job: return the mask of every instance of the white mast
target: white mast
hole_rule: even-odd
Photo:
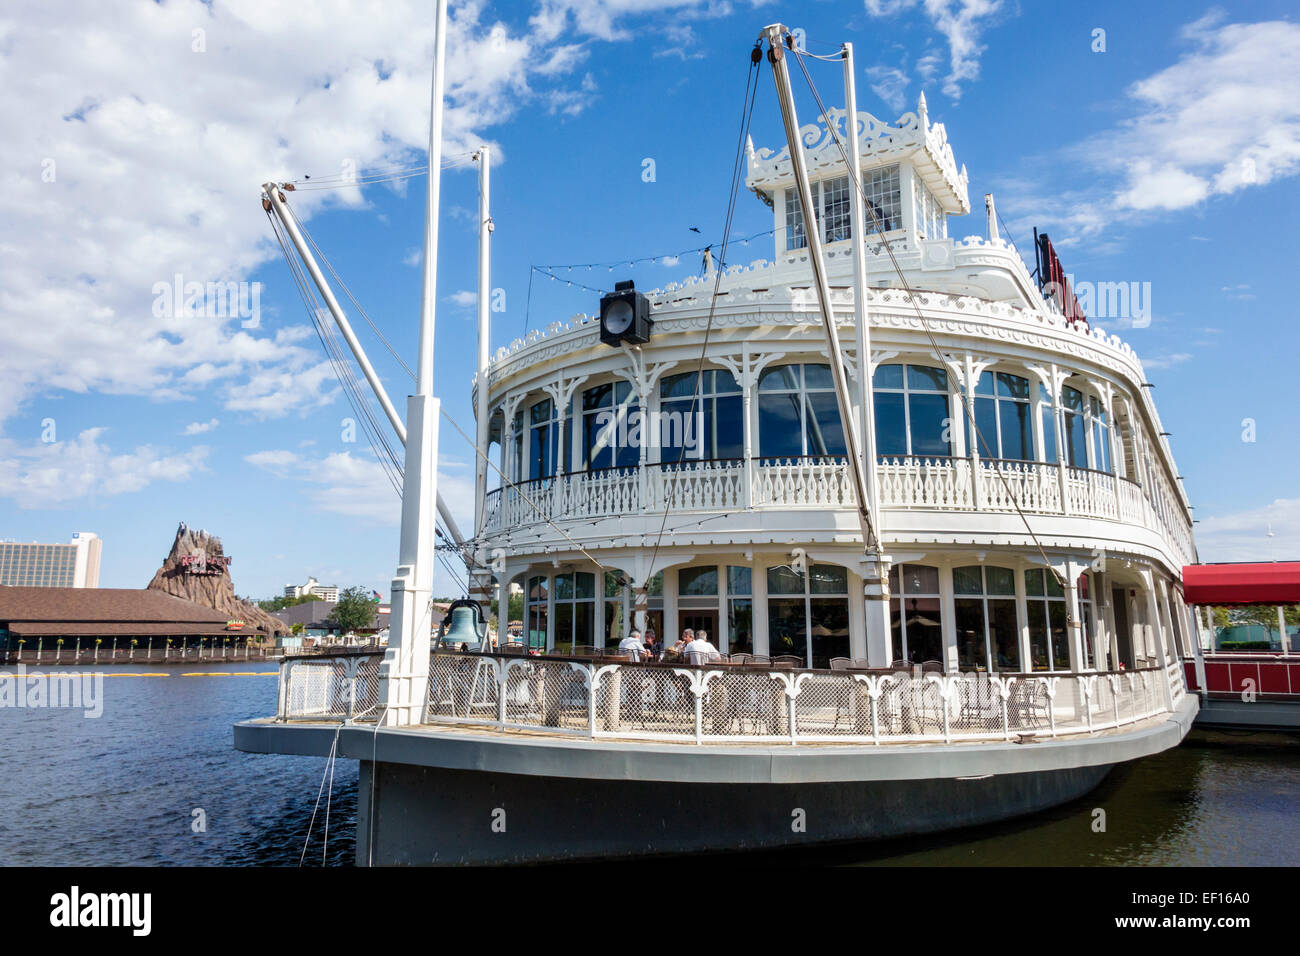
[[[873,551],[877,546],[866,481],[863,474],[858,434],[848,397],[847,378],[830,300],[829,287],[822,252],[819,220],[813,207],[810,184],[786,62],[783,36],[789,32],[782,24],[773,24],[763,30],[770,44],[769,55],[786,133],[792,169],[801,206],[823,326],[827,336],[830,364],[841,421],[846,424],[845,433],[850,472],[854,480],[858,503],[857,510],[865,547]]]
[[[867,507],[874,522],[875,554],[871,554],[872,542],[863,540],[868,553],[863,575],[865,604],[866,656],[874,666],[887,666],[892,656],[888,599],[888,561],[880,541],[882,514],[879,504],[876,443],[873,412],[874,402],[871,374],[871,351],[865,264],[865,248],[867,229],[863,207],[861,158],[857,118],[856,83],[852,43],[845,43],[842,48],[846,104],[847,150],[849,158],[851,227],[854,253],[854,308],[858,362],[858,390],[859,416],[856,424],[860,431],[861,467],[867,490]]]
[[[391,726],[411,725],[421,721],[427,696],[432,615],[438,419],[441,404],[433,395],[434,343],[436,286],[447,8],[447,0],[436,0],[435,28],[422,295],[415,395],[408,398],[401,532],[398,567],[392,582],[390,644],[380,668],[380,698],[384,705],[383,724]]]
[[[265,207],[274,213],[283,225],[292,244],[306,267],[310,277],[319,290],[327,308],[334,320],[401,443],[405,445],[407,441],[407,430],[331,289],[289,209],[282,190],[269,181],[262,186]],[[463,537],[441,494],[436,494],[436,506],[452,539],[458,544],[463,544]]]
[[[486,500],[487,456],[489,440],[489,393],[488,370],[490,358],[490,284],[491,278],[490,239],[494,228],[490,213],[489,189],[490,185],[490,148],[482,144],[473,156],[479,162],[479,248],[477,304],[478,308],[478,346],[475,412],[476,420],[475,489],[474,535],[477,541],[482,541],[486,523]],[[488,558],[480,547],[475,557],[476,562],[470,571],[470,597],[479,602],[485,619],[490,605],[491,573],[487,568]],[[503,633],[506,609],[498,608],[498,634]]]

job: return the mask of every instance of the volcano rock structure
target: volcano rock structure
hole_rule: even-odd
[[[171,551],[148,585],[148,589],[161,591],[211,608],[246,623],[245,634],[255,628],[267,635],[280,635],[289,633],[287,625],[258,607],[235,596],[229,568],[229,560],[224,554],[221,540],[203,530],[192,531],[183,521],[178,527]]]

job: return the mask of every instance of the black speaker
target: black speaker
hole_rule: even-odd
[[[632,279],[615,283],[615,291],[604,295],[600,301],[600,337],[602,342],[616,348],[625,343],[643,344],[649,341],[653,324],[649,316],[649,302],[643,294],[636,291]]]

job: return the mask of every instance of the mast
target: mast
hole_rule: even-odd
[[[477,304],[478,308],[478,329],[477,380],[475,402],[476,433],[474,537],[478,543],[482,541],[486,524],[486,500],[487,456],[489,440],[489,393],[488,370],[490,358],[490,285],[491,275],[490,240],[494,227],[490,212],[490,147],[482,144],[473,156],[479,162],[479,247]],[[487,567],[487,556],[479,545],[469,572],[471,598],[478,601],[484,620],[490,607],[492,574]],[[498,634],[502,633],[506,609],[498,608]]]
[[[863,574],[865,609],[866,656],[873,666],[887,666],[892,656],[889,605],[888,576],[889,558],[884,554],[881,539],[883,518],[879,500],[870,335],[865,258],[867,228],[863,208],[861,156],[857,118],[856,81],[852,43],[844,43],[843,59],[850,182],[850,204],[854,275],[854,311],[858,360],[858,395],[862,474],[867,488],[869,513],[875,520],[874,556],[870,541],[864,538],[864,546],[868,552]]]
[[[435,310],[447,12],[447,0],[436,0],[424,261],[415,394],[408,397],[403,499],[398,567],[392,582],[390,644],[380,668],[380,699],[385,707],[381,721],[390,727],[420,723],[427,698],[432,617],[435,509],[439,401],[433,394]]]
[[[762,35],[769,41],[769,55],[805,228],[823,326],[827,338],[830,363],[840,417],[844,424],[848,462],[857,497],[857,512],[864,548],[864,595],[866,602],[868,656],[874,664],[888,663],[879,659],[889,651],[888,595],[885,560],[873,521],[879,510],[873,507],[873,492],[859,438],[870,431],[869,424],[858,426],[850,402],[844,360],[832,310],[818,218],[813,205],[811,189],[785,55],[784,37],[790,33],[783,24],[765,26]],[[861,381],[865,383],[870,371],[865,303],[865,267],[861,261],[863,241],[861,200],[856,185],[851,191],[856,201],[851,204],[851,215],[855,214],[855,305]],[[852,152],[850,161],[856,168],[859,154],[856,145],[856,96],[851,97],[848,120]],[[847,96],[853,88],[851,52],[845,60]],[[863,397],[864,424],[869,422],[870,409]],[[861,182],[859,171],[851,170],[855,184]],[[869,384],[858,393],[869,398]]]
[[[847,425],[844,429],[851,473],[854,481],[858,504],[857,510],[865,547],[875,548],[875,535],[868,510],[869,500],[859,447],[858,434],[848,396],[847,377],[831,305],[818,219],[813,206],[810,186],[789,76],[782,36],[788,32],[782,24],[774,24],[763,29],[770,43],[769,55],[783,119],[796,186],[804,221],[822,321],[832,359],[830,363],[841,421]]]
[[[262,185],[264,203],[269,210],[275,213],[321,295],[323,300],[400,442],[405,445],[407,441],[407,429],[338,302],[289,208],[282,190],[273,183],[268,182]],[[463,536],[441,494],[435,496],[438,513],[452,538],[458,545],[464,543]]]

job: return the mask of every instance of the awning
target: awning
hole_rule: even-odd
[[[1300,604],[1300,562],[1277,562],[1273,563],[1206,564],[1184,566],[1183,571],[1183,583],[1186,603],[1198,605],[1264,604],[1268,605]]]

